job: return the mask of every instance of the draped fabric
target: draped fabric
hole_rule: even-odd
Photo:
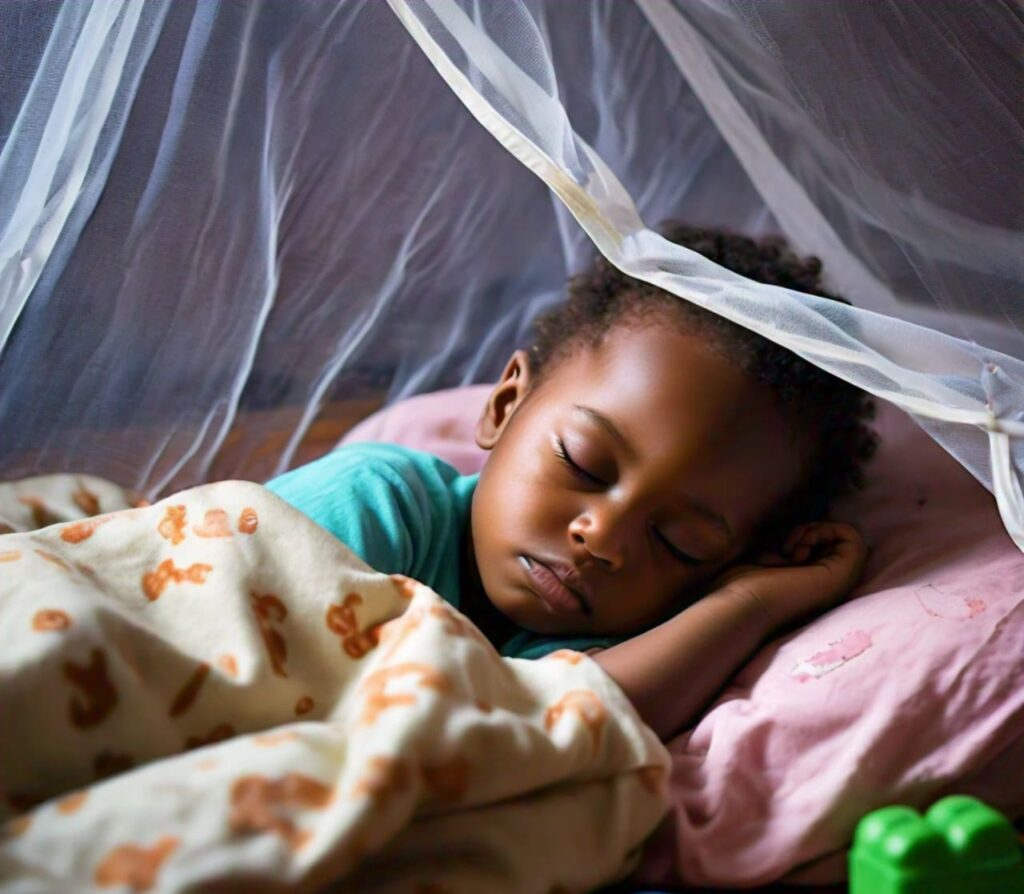
[[[562,298],[565,280],[598,250],[625,271],[739,322],[905,410],[994,493],[1009,533],[1024,547],[1024,310],[1022,58],[1024,14],[1017,2],[800,2],[796,0],[596,0],[592,2],[452,0],[202,2],[7,0],[0,16],[0,476],[81,469],[154,495],[214,477],[268,476],[294,463],[297,447],[336,402],[387,398],[494,378],[537,314]],[[759,234],[782,231],[798,251],[822,257],[828,284],[856,307],[749,281],[655,235],[666,217]]]

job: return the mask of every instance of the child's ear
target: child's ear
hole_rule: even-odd
[[[524,400],[530,388],[531,376],[529,357],[526,351],[517,350],[509,360],[498,383],[492,392],[477,423],[475,431],[475,439],[478,446],[487,451],[493,448],[515,410]]]

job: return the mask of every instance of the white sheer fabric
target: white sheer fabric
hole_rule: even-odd
[[[593,248],[560,203],[466,113],[383,2],[133,2],[126,0],[48,4],[30,1],[0,4],[0,165],[4,186],[0,198],[0,476],[82,468],[153,494],[216,477],[270,475],[285,468],[325,402],[385,393],[392,397],[495,377],[539,310],[558,300],[567,274],[587,261]],[[636,7],[569,3],[550,11],[568,103],[654,220],[686,210],[694,219],[756,231],[774,227],[764,205]],[[645,136],[667,105],[686,112],[679,127]],[[246,437],[225,463],[217,455],[241,416]]]
[[[580,3],[454,0],[203,2],[9,0],[0,6],[0,469],[2,476],[84,469],[154,494],[235,471],[268,475],[285,468],[326,402],[385,391],[390,397],[494,377],[538,311],[558,300],[566,276],[587,261],[594,245],[625,270],[740,322],[905,409],[996,494],[1009,533],[1024,547],[1024,345],[1020,86],[1024,31],[1018,7],[997,3],[637,1]],[[858,305],[856,309],[744,280],[656,236],[649,227],[668,217],[759,233],[781,228],[800,250],[821,255],[833,285]],[[236,444],[231,466],[215,460],[242,416],[251,447]]]
[[[751,282],[659,237],[645,226],[629,194],[599,153],[577,134],[559,98],[557,78],[542,28],[525,3],[492,5],[476,0],[389,0],[440,73],[480,122],[560,196],[603,254],[621,269],[747,326],[847,380],[904,408],[995,493],[1008,532],[1024,550],[1024,504],[1020,482],[1024,459],[1024,362],[989,346],[909,322],[913,317],[943,315],[945,331],[1000,331],[1004,345],[1020,345],[1024,318],[1010,289],[1021,283],[1021,233],[964,217],[964,203],[948,213],[922,196],[925,184],[944,199],[954,198],[943,178],[928,177],[930,157],[921,153],[871,173],[862,159],[912,154],[918,143],[858,153],[842,142],[834,146],[812,116],[815,82],[829,77],[820,67],[796,65],[809,83],[787,79],[788,106],[745,74],[780,67],[765,21],[780,22],[783,35],[801,20],[801,4],[706,3],[671,5],[660,0],[640,0],[682,71],[693,67],[699,95],[728,122],[729,140],[759,160],[746,166],[776,179],[766,190],[778,219],[798,221],[800,209],[817,207],[812,221],[795,224],[797,245],[814,244],[828,262],[833,258],[852,299],[888,312],[841,306],[825,299]],[[829,197],[836,194],[851,201],[835,219],[856,235],[890,216],[894,222],[886,236],[924,271],[907,297],[900,297],[870,269],[879,259],[864,241],[840,240],[831,227]],[[944,21],[942,4],[895,9],[863,5],[862,32],[851,29],[848,14],[841,15],[848,54],[828,53],[834,77],[859,41],[885,32],[890,23],[879,12],[896,13],[910,46],[927,25]],[[885,92],[888,85],[918,72],[893,46],[895,76],[859,80],[861,92],[873,88],[913,112],[906,98],[921,92],[920,85]],[[963,98],[973,115],[995,115],[994,131],[1013,123],[1002,92],[976,89]],[[1019,201],[1001,199],[1016,177],[1016,167],[1007,164],[980,181],[998,197],[990,201],[997,221],[1019,211]],[[963,289],[975,270],[981,295],[932,288],[944,263],[955,267]],[[813,207],[797,175],[811,182],[824,165],[831,190]],[[963,43],[978,48],[993,20],[963,18]],[[759,127],[739,99],[763,106],[764,131],[789,126],[775,142],[749,133]],[[866,133],[874,113],[847,115],[862,147],[872,138],[884,142],[889,132]],[[825,147],[806,175],[799,166],[808,134]],[[830,48],[815,29],[801,33],[823,53]],[[961,48],[948,36],[945,44],[932,43],[930,51],[955,53]],[[703,34],[687,20],[692,16],[719,26]],[[746,88],[732,94],[723,70]],[[1024,146],[1020,122],[1007,136]],[[927,300],[938,305],[919,312],[914,304]],[[767,85],[780,89],[781,77],[765,77]],[[975,62],[973,86],[984,85]],[[997,245],[992,249],[981,236],[988,232]],[[793,171],[778,146],[794,157]],[[1013,53],[994,60],[1013,63]],[[1005,286],[993,295],[991,281]],[[1014,10],[1001,10],[1014,24]],[[735,33],[748,39],[733,46]]]

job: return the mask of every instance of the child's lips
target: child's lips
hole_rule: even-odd
[[[557,613],[576,614],[590,614],[590,607],[582,595],[565,583],[554,570],[537,560],[527,556],[520,556],[519,560],[527,574],[531,587],[549,609]]]

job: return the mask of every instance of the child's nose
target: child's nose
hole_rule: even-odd
[[[569,525],[569,534],[575,555],[582,549],[604,567],[610,570],[620,570],[625,563],[628,551],[626,541],[624,524],[613,512],[589,510],[576,516]]]

